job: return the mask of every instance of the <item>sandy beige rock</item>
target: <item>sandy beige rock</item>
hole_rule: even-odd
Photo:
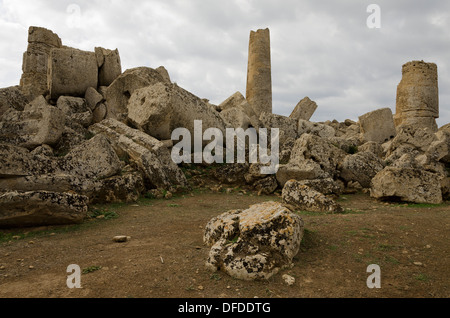
[[[20,82],[21,90],[28,100],[32,100],[41,95],[45,95],[48,91],[48,81],[47,76],[48,60],[51,48],[62,48],[62,42],[58,35],[47,29],[39,27],[31,26],[28,31],[28,47],[23,56],[22,74]]]
[[[352,182],[357,182],[364,188],[370,188],[372,178],[379,172],[384,169],[384,162],[378,157],[374,154],[370,152],[361,152],[353,155],[348,155],[340,165],[339,168],[341,172],[340,177],[347,182],[354,181]]]
[[[118,154],[137,166],[142,173],[147,183],[153,185],[157,188],[166,189],[176,185],[183,186],[187,186],[187,181],[184,175],[177,165],[172,160],[170,152],[164,143],[138,130],[133,129],[122,123],[113,119],[107,119],[99,123],[94,125],[89,128],[92,133],[103,135],[109,139]]]
[[[42,191],[24,192],[23,193],[15,192],[10,192],[0,195],[0,227],[16,227],[31,226],[58,225],[80,223],[86,218],[88,207],[88,197],[77,195],[78,194],[60,193]]]
[[[121,121],[125,121],[127,116],[128,111],[127,107],[129,100],[136,89],[142,88],[161,82],[166,82],[166,79],[157,71],[151,68],[145,67],[139,67],[137,68],[129,69],[119,76],[114,81],[104,92],[105,104],[107,108],[107,118],[117,119]]]
[[[136,127],[144,131],[150,135],[160,140],[168,140],[172,139],[172,132],[178,128],[185,128],[189,130],[192,136],[194,136],[194,120],[202,120],[203,133],[207,128],[216,128],[225,131],[225,123],[219,113],[209,108],[203,100],[180,87],[175,84],[158,83],[153,85],[136,90],[131,97],[128,106],[128,120]]]
[[[248,102],[253,108],[258,118],[263,112],[271,114],[272,112],[272,86],[271,63],[270,33],[269,29],[260,30],[255,31],[251,31],[250,35],[249,46],[248,69],[247,81],[246,98]]]
[[[98,86],[109,86],[122,72],[121,62],[120,55],[118,49],[114,50],[105,49],[100,47],[96,47],[95,52],[98,68]]]
[[[361,126],[361,137],[364,142],[372,141],[380,143],[386,142],[392,139],[396,136],[396,130],[391,109],[389,108],[382,108],[363,115],[359,117],[359,122]]]
[[[13,86],[1,89],[0,90],[0,118],[6,111],[10,109],[14,109],[19,111],[23,111],[25,107],[29,102],[27,98],[23,94],[19,86]]]
[[[298,254],[304,231],[304,222],[300,217],[276,202],[267,202],[255,205],[246,210],[235,210],[227,212],[213,219],[207,224],[204,235],[204,243],[211,248],[205,267],[213,271],[221,270],[235,278],[245,280],[251,280],[268,279],[284,268],[292,264],[292,259]]]
[[[379,172],[372,180],[371,195],[373,198],[389,200],[390,199],[405,201],[405,202],[422,203],[440,204],[443,200],[442,196],[441,183],[442,176],[435,173],[429,172],[422,169],[389,167],[387,167]]]
[[[90,87],[98,88],[98,69],[96,56],[94,52],[89,52],[71,48],[57,48],[50,51],[48,70],[48,86],[51,98],[55,100],[59,97],[63,95],[77,96],[84,97],[86,90]]]
[[[437,65],[433,63],[427,63],[423,61],[412,61],[403,65],[402,70],[402,79],[397,89],[397,100],[395,122],[397,127],[403,124],[411,124],[416,127],[428,128],[434,131],[438,129],[435,118],[439,118],[439,97],[438,78]]]
[[[343,210],[341,206],[335,202],[332,198],[325,195],[295,180],[289,180],[283,188],[282,195],[283,204],[287,205],[292,210],[316,212],[330,212],[328,213],[342,212]]]
[[[4,114],[0,122],[0,142],[7,142],[27,148],[32,149],[37,147],[43,144],[52,145],[56,144],[60,139],[64,129],[65,117],[61,110],[48,104],[42,94],[25,107],[24,111],[18,111],[11,109]]]
[[[309,97],[306,97],[300,101],[297,105],[292,113],[291,112],[290,118],[292,118],[298,120],[302,120],[309,121],[318,107],[316,103],[317,102],[312,101]]]

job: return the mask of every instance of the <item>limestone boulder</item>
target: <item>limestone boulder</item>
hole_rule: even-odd
[[[381,171],[372,179],[371,194],[372,197],[377,199],[392,200],[399,200],[407,202],[439,204],[443,202],[441,184],[442,177],[438,174],[426,171],[422,169],[390,167],[387,167]]]
[[[81,223],[86,217],[88,209],[88,197],[70,193],[59,193],[43,191],[21,192],[14,191],[0,195],[0,227],[4,228],[32,226],[73,224],[76,223]]]
[[[364,142],[372,141],[373,142],[383,143],[392,139],[396,136],[396,130],[393,117],[392,110],[389,108],[382,108],[363,115],[359,117],[359,122],[361,126],[361,137]]]
[[[298,139],[297,139],[292,150],[289,162],[285,165],[281,165],[277,173],[277,178],[280,185],[284,186],[286,182],[292,179],[298,180],[313,179],[318,179],[335,178],[339,173],[338,166],[348,154],[328,140],[311,134],[304,134]]]
[[[298,134],[299,136],[303,134],[310,134],[318,136],[322,138],[330,138],[335,137],[336,133],[334,128],[328,125],[323,124],[319,123],[314,123],[306,120],[300,119],[298,122]]]
[[[62,42],[58,35],[47,29],[39,27],[31,26],[28,31],[28,45],[27,50],[23,55],[22,74],[20,82],[20,88],[26,98],[30,101],[41,95],[46,95],[48,92],[48,78],[47,74],[50,52],[52,48],[62,48]]]
[[[96,135],[91,139],[84,142],[70,151],[60,163],[60,167],[61,171],[65,171],[87,179],[94,178],[98,179],[107,178],[119,174],[123,167],[123,163],[121,162],[108,138],[103,135]]]
[[[300,120],[309,121],[318,107],[316,103],[317,102],[312,101],[309,97],[306,97],[300,101],[297,105],[292,113],[291,112],[290,118],[297,120]]]
[[[334,199],[319,192],[306,185],[294,180],[289,180],[283,188],[282,195],[283,204],[287,206],[292,210],[318,212],[338,213],[343,211],[343,209]]]
[[[128,111],[127,106],[130,99],[135,90],[149,86],[158,83],[167,83],[167,79],[162,76],[161,73],[154,69],[146,67],[140,67],[127,70],[120,75],[105,89],[104,94],[105,103],[107,110],[107,118],[117,119],[121,121],[126,121]]]
[[[18,86],[14,86],[0,89],[0,118],[8,110],[13,109],[19,111],[23,111],[25,107],[29,102],[27,98],[23,94]]]
[[[372,178],[379,172],[384,169],[384,161],[371,152],[360,152],[360,153],[349,155],[345,158],[339,167],[340,172],[340,177],[347,182],[354,181],[352,182],[357,182],[364,188],[370,188]]]
[[[120,55],[118,49],[114,50],[105,49],[100,47],[95,47],[95,53],[97,61],[98,71],[98,86],[107,86],[111,85],[116,78],[122,74],[122,71]]]
[[[186,128],[194,137],[194,121],[201,120],[203,129],[202,133],[209,128],[216,128],[224,132],[226,125],[220,114],[209,107],[203,100],[180,87],[175,84],[158,83],[153,85],[135,90],[128,103],[128,120],[136,127],[150,135],[160,140],[170,140],[172,137],[172,132],[178,128]]]
[[[336,181],[331,178],[327,178],[325,179],[320,179],[306,180],[298,181],[297,184],[300,185],[304,185],[318,192],[328,196],[338,196],[342,193],[343,189],[343,187]]]
[[[8,110],[2,117],[0,121],[0,142],[6,142],[21,146],[30,149],[35,148],[43,144],[54,145],[58,142],[62,135],[65,122],[65,117],[62,111],[55,107],[48,104],[43,96],[39,96],[29,104],[26,105],[23,111],[19,111],[12,109]]]
[[[293,139],[297,139],[299,135],[298,132],[298,122],[294,119],[285,116],[269,113],[263,112],[260,116],[259,120],[260,124],[260,127],[266,128],[269,130],[272,128],[279,128],[279,143],[282,144],[287,140],[291,138]]]
[[[212,271],[220,270],[237,279],[246,280],[259,280],[268,279],[284,268],[291,265],[294,257],[298,254],[304,231],[304,223],[302,219],[279,203],[273,202],[267,202],[255,205],[246,210],[231,210],[213,219],[207,224],[204,234],[204,243],[211,248],[207,262],[206,267]]]
[[[114,119],[107,119],[99,123],[91,126],[89,129],[91,133],[105,136],[111,143],[116,153],[127,161],[137,166],[139,171],[143,174],[144,181],[156,188],[168,189],[172,186],[187,186],[187,181],[183,173],[177,165],[172,160],[170,151],[164,143],[138,130],[131,128],[124,124]]]
[[[96,56],[94,52],[84,51],[72,48],[55,48],[50,51],[48,70],[48,85],[51,99],[56,100],[61,96],[66,95],[84,97],[86,90],[90,87],[98,88],[98,69]]]

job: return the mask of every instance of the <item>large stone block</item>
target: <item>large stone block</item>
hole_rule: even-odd
[[[443,201],[441,185],[442,176],[438,174],[426,171],[422,169],[408,168],[387,167],[381,171],[372,179],[371,196],[378,199],[392,200],[399,200],[407,202],[439,204]]]
[[[51,145],[55,145],[60,139],[64,129],[65,117],[61,110],[48,104],[42,94],[25,107],[24,111],[18,111],[11,109],[4,114],[0,123],[0,141],[12,143],[26,148],[33,149],[43,144]]]
[[[402,66],[402,79],[397,89],[397,100],[395,120],[396,126],[404,124],[412,124],[419,128],[428,128],[437,131],[438,128],[435,119],[439,117],[439,99],[438,76],[437,65],[433,63],[427,63],[423,61],[411,61]]]
[[[207,224],[204,235],[204,243],[212,248],[205,266],[213,271],[222,270],[234,278],[246,280],[268,279],[277,273],[282,269],[291,265],[293,258],[298,254],[304,231],[304,223],[302,219],[279,203],[273,202],[267,202],[255,205],[246,210],[235,210],[227,212],[213,219]]]
[[[104,91],[105,104],[107,109],[107,118],[116,119],[122,121],[126,121],[128,110],[127,106],[129,101],[135,90],[149,86],[160,82],[167,83],[165,78],[156,70],[146,67],[139,67],[137,68],[129,69],[115,79],[113,83]]]
[[[382,108],[374,111],[363,115],[359,118],[361,129],[362,138],[365,142],[370,141],[381,143],[387,142],[392,139],[396,136],[396,130],[391,109],[389,108]]]
[[[122,72],[121,61],[118,49],[114,50],[110,50],[99,47],[95,47],[95,53],[97,58],[97,62],[99,70],[99,81],[98,86],[108,86],[113,83],[113,82]]]
[[[21,192],[10,192],[0,195],[0,227],[5,228],[14,227],[37,226],[58,225],[80,223],[86,218],[88,209],[88,197],[77,195],[78,194],[61,193],[43,191]]]
[[[98,88],[98,68],[96,56],[94,52],[89,52],[71,48],[60,48],[58,49],[52,49],[50,53],[48,69],[48,83],[51,99],[56,99],[63,95],[77,96],[84,97],[86,90],[90,87]]]
[[[44,28],[30,26],[28,33],[28,46],[27,50],[23,55],[22,75],[20,83],[21,90],[28,100],[32,100],[40,95],[45,95],[48,91],[48,82],[47,77],[48,59],[51,48],[61,48],[62,44],[61,39],[53,32]]]
[[[318,107],[316,103],[307,97],[306,97],[300,101],[297,105],[292,113],[291,112],[290,118],[292,118],[298,120],[302,119],[303,120],[309,121]]]

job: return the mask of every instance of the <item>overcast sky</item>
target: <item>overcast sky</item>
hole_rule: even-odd
[[[306,96],[317,102],[319,107],[311,120],[316,121],[352,119],[379,108],[390,107],[395,114],[396,88],[401,79],[402,65],[415,59],[438,64],[440,96],[440,126],[450,122],[450,1],[374,0],[309,1],[293,0],[128,0],[0,0],[0,87],[18,85],[21,75],[22,55],[27,47],[27,30],[31,25],[49,28],[60,36],[64,45],[91,51],[97,46],[112,49],[119,48],[123,70],[140,66],[156,67],[165,66],[174,82],[194,94],[218,104],[239,90],[245,97],[249,35],[251,30],[269,28],[271,35],[273,98],[274,113],[288,116],[299,101]],[[366,21],[373,12],[366,12],[369,4],[377,4],[381,10],[381,28],[369,28]]]

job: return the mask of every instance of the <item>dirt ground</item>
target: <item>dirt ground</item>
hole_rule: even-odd
[[[364,193],[342,195],[338,202],[348,210],[342,214],[309,213],[299,212],[305,222],[305,234],[300,252],[294,259],[294,266],[281,272],[267,281],[246,282],[234,279],[221,272],[211,273],[204,266],[209,251],[202,241],[204,227],[210,219],[231,209],[246,208],[255,203],[272,200],[279,201],[279,196],[259,196],[255,193],[236,190],[231,193],[217,193],[207,190],[197,190],[190,194],[176,196],[169,200],[141,199],[138,203],[97,206],[91,209],[99,216],[79,225],[0,231],[0,298],[247,298],[448,298],[450,294],[450,202],[435,206],[377,202]],[[69,289],[66,284],[68,267],[76,263],[85,272],[81,276],[82,289]],[[369,289],[366,284],[368,276],[367,266],[375,263],[381,267],[381,289]],[[113,243],[113,236],[124,235],[132,238],[126,243]],[[294,277],[296,282],[290,286],[281,278],[285,273]]]

